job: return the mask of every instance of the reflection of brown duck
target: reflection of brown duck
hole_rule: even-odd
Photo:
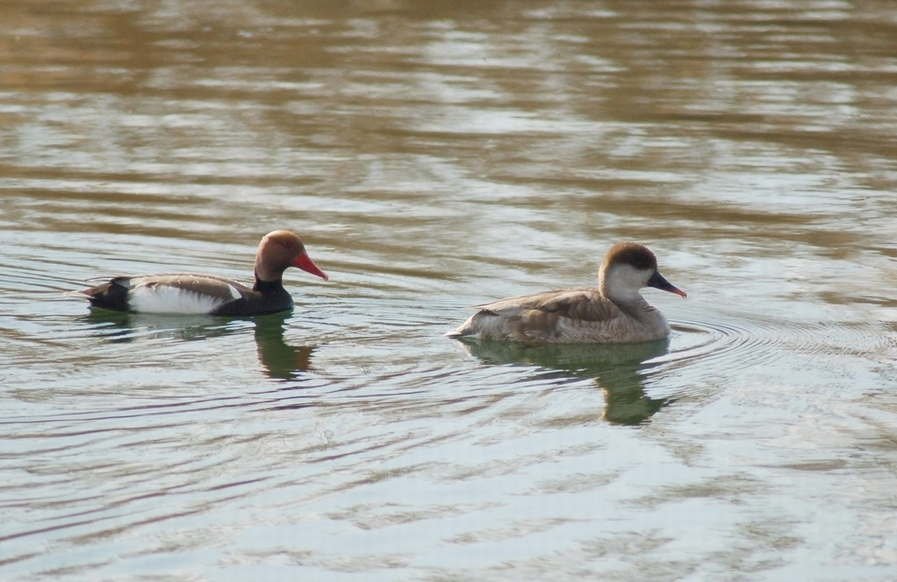
[[[535,365],[566,378],[594,378],[595,382],[603,391],[605,398],[604,419],[615,424],[637,425],[644,422],[669,402],[667,398],[654,399],[644,393],[645,370],[652,366],[644,362],[668,353],[668,340],[631,344],[552,344],[530,345],[518,343],[487,340],[463,344],[469,353],[490,364],[504,364]]]
[[[115,277],[106,283],[67,295],[88,299],[93,307],[116,311],[164,314],[197,314],[235,316],[250,316],[277,312],[290,309],[293,305],[292,299],[282,284],[283,272],[292,265],[327,280],[327,276],[309,257],[300,238],[292,232],[280,230],[269,233],[260,242],[255,261],[255,284],[251,287],[214,275],[180,274]]]
[[[658,271],[656,258],[649,249],[637,243],[625,242],[614,245],[608,252],[600,266],[598,288],[575,288],[504,299],[488,304],[479,306],[480,310],[454,331],[448,337],[503,340],[533,343],[621,343],[653,341],[667,337],[670,332],[669,324],[661,312],[649,304],[639,292],[642,287],[650,286],[686,297],[685,293],[667,281]]]
[[[651,398],[644,391],[644,379],[641,373],[644,367],[637,365],[631,365],[599,374],[595,379],[596,384],[602,388],[605,398],[604,418],[608,421],[617,424],[635,425],[643,423],[670,402],[669,398]]]

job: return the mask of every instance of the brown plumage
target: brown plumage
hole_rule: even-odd
[[[670,328],[662,313],[647,303],[639,292],[642,287],[651,286],[686,297],[685,293],[671,284],[659,273],[655,256],[649,249],[637,243],[623,242],[615,245],[609,250],[599,270],[599,284],[597,288],[574,288],[509,298],[479,306],[480,311],[447,336],[457,338],[465,337],[535,343],[625,343],[657,340],[669,336]]]

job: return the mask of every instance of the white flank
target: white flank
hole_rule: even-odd
[[[137,286],[129,292],[128,300],[132,310],[143,313],[172,314],[207,314],[225,302],[222,299],[199,294],[176,287],[162,285],[160,286]]]
[[[235,300],[240,299],[242,296],[238,290],[233,286],[229,284],[227,284],[228,289],[232,298]]]

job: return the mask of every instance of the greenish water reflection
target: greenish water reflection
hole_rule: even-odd
[[[311,365],[311,358],[316,346],[292,346],[283,339],[287,321],[293,312],[283,312],[254,318],[255,327],[254,336],[256,342],[259,361],[267,376],[272,379],[287,380],[293,379],[308,371]]]
[[[291,380],[308,371],[311,365],[311,357],[315,347],[306,345],[294,346],[287,343],[284,338],[287,322],[292,315],[291,311],[250,318],[225,318],[221,317],[154,315],[123,313],[94,308],[86,315],[80,319],[94,327],[94,333],[113,343],[129,343],[147,335],[163,335],[179,341],[190,341],[205,340],[244,332],[246,324],[253,326],[259,362],[266,376],[275,380]]]
[[[651,360],[668,353],[669,341],[665,339],[660,341],[634,344],[560,344],[528,345],[493,341],[463,342],[469,353],[488,364],[508,364],[530,366],[538,366],[560,378],[594,378],[595,384],[603,390],[605,398],[604,419],[614,424],[635,425],[643,424],[653,415],[670,402],[671,398],[652,398],[645,393],[646,370],[655,365]]]

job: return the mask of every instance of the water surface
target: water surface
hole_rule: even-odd
[[[0,449],[0,577],[10,580],[180,579],[463,580],[893,580],[897,561],[897,138],[897,20],[888,2],[599,2],[374,3],[174,2],[158,4],[79,0],[6,5],[0,29],[0,400],[5,411]],[[510,295],[592,283],[604,251],[620,239],[641,241],[656,251],[663,273],[690,297],[644,291],[674,324],[669,341],[633,346],[524,347],[490,343],[466,345],[441,336],[471,314],[471,305]],[[284,281],[298,303],[293,313],[246,319],[155,317],[94,312],[62,295],[101,275],[193,270],[246,279],[260,236],[279,227],[297,231],[330,282],[289,270]]]

